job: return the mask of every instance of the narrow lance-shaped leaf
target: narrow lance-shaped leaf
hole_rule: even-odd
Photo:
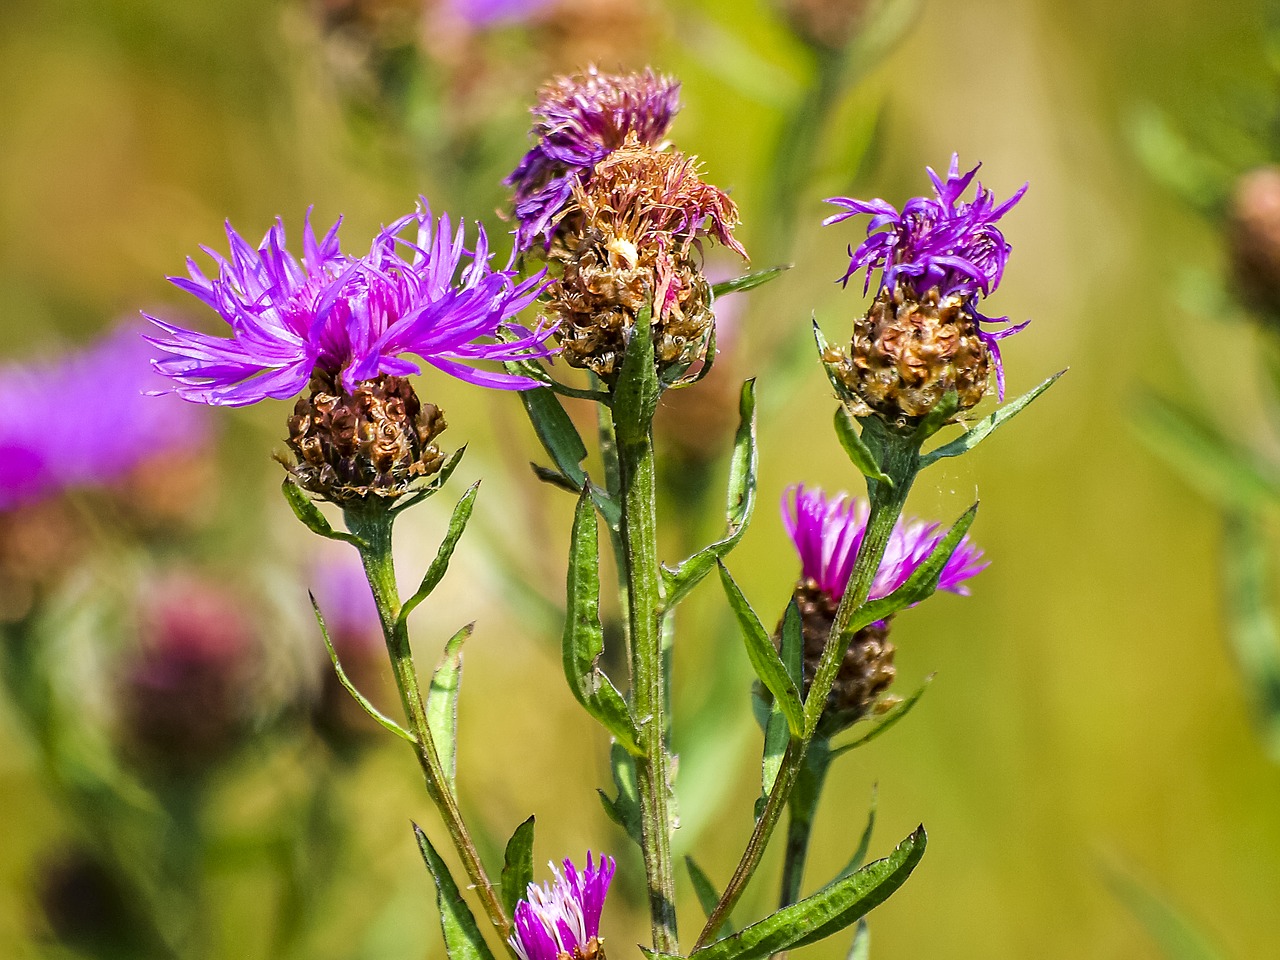
[[[612,777],[617,793],[616,798],[611,798],[601,790],[597,790],[606,812],[612,821],[624,829],[637,846],[642,845],[640,801],[634,758],[617,743],[613,743],[610,755]]]
[[[881,470],[875,456],[860,434],[853,417],[846,405],[842,404],[835,410],[834,423],[837,436],[843,448],[853,464],[864,476],[892,487],[893,483],[891,478]]]
[[[328,539],[349,543],[358,547],[364,546],[364,542],[359,538],[349,533],[335,530],[314,502],[292,478],[286,476],[281,487],[283,495],[297,518],[312,532]]]
[[[609,679],[596,665],[603,651],[603,632],[599,616],[599,525],[589,496],[585,494],[579,498],[572,530],[567,581],[567,609],[562,645],[563,666],[571,691],[580,704],[630,752],[637,755],[642,753],[629,709],[621,695]]]
[[[793,264],[785,264],[766,269],[718,283],[712,285],[712,293],[715,298],[752,289],[776,278],[786,271],[792,268]]]
[[[870,952],[870,936],[868,922],[864,919],[858,921],[854,938],[845,960],[869,960]]]
[[[740,421],[731,458],[726,505],[726,531],[722,539],[697,552],[673,569],[663,566],[661,572],[665,585],[666,609],[671,610],[714,568],[717,560],[722,559],[739,543],[746,531],[754,511],[756,501],[758,465],[755,382],[752,378],[743,383],[739,401]]]
[[[447,482],[459,464],[467,449],[465,444],[460,447],[444,462],[439,471],[425,482],[415,487],[409,495],[399,498],[390,510],[396,515],[430,497],[440,490]]]
[[[451,792],[456,790],[457,716],[457,704],[461,681],[462,667],[462,647],[474,629],[473,623],[463,627],[447,642],[440,662],[433,675],[428,692],[426,706],[428,725]]]
[[[688,960],[759,960],[784,950],[795,949],[821,940],[853,924],[885,900],[902,885],[923,856],[927,839],[924,828],[920,827],[898,845],[889,857],[872,863],[846,878],[831,884],[814,894],[776,912],[763,920],[694,952]]]
[[[533,881],[533,847],[535,828],[535,817],[531,816],[517,827],[506,846],[504,856],[504,864],[501,875],[501,894],[505,912],[509,916],[514,916],[517,903],[526,896],[528,887]]]
[[[1226,516],[1226,547],[1223,559],[1230,638],[1237,662],[1246,682],[1256,724],[1265,749],[1274,761],[1280,762],[1280,636],[1277,632],[1275,615],[1267,596],[1271,573],[1261,518],[1241,512]]]
[[[903,719],[920,700],[934,677],[930,675],[913,693],[904,700],[894,705],[875,722],[871,729],[854,740],[835,749],[832,754],[833,758],[842,755],[867,744],[881,736]]]
[[[478,492],[479,482],[478,480],[463,495],[455,506],[447,530],[446,535],[415,593],[403,604],[399,617],[402,623],[406,620],[414,608],[426,599],[444,577],[456,546],[470,518]]]
[[[1143,885],[1129,875],[1116,868],[1109,868],[1107,872],[1111,887],[1157,943],[1165,960],[1226,960],[1227,954],[1191,922],[1185,915],[1157,893]]]
[[[878,795],[878,785],[873,787],[866,825],[862,833],[858,844],[846,865],[831,882],[838,882],[854,874],[863,864],[869,850],[877,815]]]
[[[975,502],[956,522],[934,548],[924,562],[920,564],[905,582],[887,596],[864,603],[855,614],[847,631],[850,636],[867,625],[886,618],[931,596],[937,589],[940,577],[947,563],[974,521],[979,504]]]
[[[619,506],[604,491],[591,482],[580,464],[588,453],[579,433],[558,397],[548,388],[542,387],[520,392],[520,397],[536,434],[555,465],[555,469],[534,465],[535,472],[541,479],[576,493],[589,488],[598,508],[611,526],[616,526],[620,516]]]
[[[977,422],[960,437],[921,456],[921,469],[943,458],[958,456],[972,449],[999,427],[1011,419],[1055,383],[1067,371],[1063,370],[1052,376],[1024,395],[1004,405],[988,416]]]
[[[685,861],[692,885],[700,905],[705,915],[710,918],[720,898],[720,894],[712,881],[691,856],[686,856]],[[733,933],[732,924],[726,919],[723,928],[726,932]]]
[[[849,389],[840,379],[828,361],[830,350],[828,342],[817,321],[816,316],[812,319],[812,330],[821,363],[835,394],[842,402],[849,401],[854,399]]]
[[[341,664],[333,644],[324,619],[314,595],[309,593],[309,598],[336,675],[342,686],[371,718],[391,732],[411,743],[416,743],[415,736],[379,711],[352,683]]]
[[[757,819],[761,816],[782,767],[791,738],[790,726],[778,699],[774,697],[765,730],[762,764],[761,794],[757,799],[754,812]],[[789,602],[785,612],[782,625],[780,658],[787,675],[797,690],[802,689],[803,634],[802,621],[797,602],[794,597]]]
[[[789,675],[767,632],[723,563],[719,563],[720,576],[731,607],[738,620],[750,662],[760,680],[773,695],[786,718],[793,735],[800,736],[803,730],[803,709],[798,688]]]
[[[447,866],[436,851],[422,830],[415,823],[413,827],[421,853],[435,882],[437,893],[437,901],[448,960],[495,960],[482,936],[471,911],[462,898]]]

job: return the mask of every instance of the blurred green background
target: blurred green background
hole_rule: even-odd
[[[682,80],[684,106],[672,135],[742,207],[741,238],[760,268],[783,256],[796,268],[750,297],[727,367],[762,379],[761,502],[753,527],[729,564],[758,609],[782,611],[798,567],[776,516],[782,489],[798,479],[836,489],[861,488],[831,433],[829,385],[804,351],[812,312],[838,341],[863,299],[835,284],[860,227],[818,228],[826,195],[882,196],[896,204],[925,188],[923,166],[983,161],[983,180],[1003,198],[1028,179],[1032,189],[1003,224],[1016,252],[991,309],[1035,322],[1003,348],[1012,395],[1069,365],[1069,375],[1013,425],[962,462],[948,461],[921,479],[908,512],[949,519],[982,494],[974,536],[992,562],[968,599],[940,596],[896,624],[900,694],[936,671],[931,690],[905,723],[837,767],[820,813],[809,886],[838,871],[862,830],[873,783],[879,785],[878,857],[922,820],[931,833],[927,857],[903,890],[871,918],[876,957],[1159,957],[1154,941],[1108,884],[1110,870],[1132,875],[1179,907],[1233,958],[1274,956],[1280,939],[1280,771],[1256,741],[1223,626],[1218,513],[1138,442],[1130,412],[1149,387],[1222,417],[1232,433],[1278,453],[1257,412],[1254,329],[1186,309],[1178,286],[1188,267],[1221,273],[1219,235],[1146,175],[1132,148],[1135,117],[1155,106],[1183,131],[1222,130],[1224,103],[1275,95],[1258,4],[1180,0],[1151,4],[940,0],[922,5],[902,38],[841,96],[798,204],[792,251],[780,243],[769,175],[784,118],[812,79],[811,57],[766,2],[566,3],[548,20],[471,34],[439,12],[395,3],[130,0],[5,0],[0,19],[0,358],[36,358],[85,341],[140,308],[185,320],[198,305],[164,283],[203,242],[221,250],[224,218],[253,239],[279,214],[296,238],[308,205],[321,225],[343,212],[348,248],[411,207],[417,194],[504,237],[502,179],[526,148],[527,110],[543,77],[596,60],[604,67],[652,65]],[[448,445],[471,444],[451,491],[484,476],[475,522],[442,589],[416,617],[415,639],[427,664],[458,625],[477,618],[461,700],[460,780],[463,804],[498,844],[531,812],[539,816],[535,862],[609,849],[623,858],[604,926],[613,957],[644,937],[639,860],[592,795],[608,781],[607,744],[569,697],[560,674],[554,606],[562,581],[570,499],[536,484],[525,465],[540,454],[518,404],[427,375],[418,390],[448,411]],[[207,957],[275,958],[286,901],[278,875],[234,839],[302,816],[292,805],[319,776],[336,776],[333,820],[350,837],[295,952],[314,958],[442,956],[430,882],[407,831],[410,817],[439,833],[410,757],[388,742],[323,773],[295,736],[273,727],[272,742],[221,773],[208,814],[225,844],[206,864]],[[682,849],[723,883],[747,837],[758,774],[758,734],[748,711],[749,665],[722,623],[723,598],[702,586],[682,624],[677,666]],[[277,494],[286,404],[220,413],[221,461],[213,518],[191,550],[272,610],[264,634],[279,660],[310,663],[320,649],[304,603],[309,543]],[[40,859],[74,828],[78,812],[58,802],[13,711],[0,710],[0,956],[48,956],[37,895]],[[405,582],[431,557],[451,505],[448,495],[419,510],[403,531]],[[777,882],[764,872],[749,908],[763,913]],[[687,885],[681,912],[688,942],[700,916]],[[665,530],[663,555],[678,559],[686,528]],[[813,956],[843,957],[840,938],[811,949]],[[709,499],[714,514],[724,471],[715,467]]]

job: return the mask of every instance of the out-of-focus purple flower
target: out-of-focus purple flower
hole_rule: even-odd
[[[634,133],[642,146],[654,146],[663,139],[678,109],[679,84],[669,78],[654,74],[652,70],[624,75],[601,74],[593,65],[584,74],[557,77],[543,87],[533,111],[535,143],[504,182],[514,187],[517,248],[528,251],[538,239],[549,248],[557,217],[571,199],[575,185],[586,182],[595,166]]]
[[[526,898],[517,904],[514,914],[515,933],[509,941],[521,960],[589,960],[597,954],[599,946],[599,924],[604,901],[615,870],[615,860],[602,854],[595,865],[588,851],[585,870],[580,874],[568,858],[563,861],[563,874],[552,865],[553,881],[543,886],[529,885]]]
[[[169,336],[150,340],[166,354],[153,362],[183,399],[215,405],[242,406],[268,398],[285,399],[301,393],[317,368],[339,379],[347,389],[383,374],[402,376],[420,372],[419,365],[403,357],[413,355],[448,374],[477,385],[520,390],[535,385],[527,378],[480,370],[465,364],[477,360],[501,361],[548,355],[549,328],[532,331],[512,324],[513,317],[535,300],[544,283],[541,274],[522,281],[512,269],[493,270],[486,234],[481,226],[474,248],[466,249],[463,224],[454,232],[448,215],[434,220],[424,201],[418,211],[381,230],[364,258],[342,254],[337,237],[340,220],[320,239],[306,221],[301,262],[286,249],[283,224],[277,220],[256,250],[227,224],[230,260],[206,247],[219,272],[211,279],[189,258],[189,277],[170,280],[215,310],[231,326],[231,338],[210,336],[147,317]]]
[[[868,503],[842,493],[830,499],[819,489],[806,489],[802,483],[786,489],[782,502],[783,523],[801,558],[803,579],[812,579],[822,593],[838,602],[843,595],[865,532],[869,513]],[[894,529],[870,590],[869,599],[878,599],[888,595],[907,581],[945,536],[940,524],[911,519],[900,520]],[[970,593],[966,581],[986,568],[981,551],[965,536],[943,567],[937,588],[963,595]]]
[[[451,12],[473,29],[484,29],[506,22],[518,22],[527,21],[552,4],[553,0],[449,0],[447,5]]]
[[[201,412],[171,399],[159,403],[145,394],[164,385],[148,363],[150,351],[134,325],[125,325],[94,345],[49,362],[0,366],[0,512],[66,488],[112,483],[149,458],[197,448],[207,441],[207,423]]]
[[[926,168],[936,196],[911,198],[900,211],[881,198],[867,201],[846,197],[829,198],[828,202],[845,209],[823,220],[826,226],[863,214],[871,215],[866,238],[856,249],[850,248],[851,260],[842,282],[865,270],[864,293],[869,290],[874,270],[881,270],[878,291],[892,292],[900,284],[918,301],[936,287],[941,297],[956,296],[967,302],[968,309],[979,323],[979,335],[994,356],[999,392],[1003,398],[1003,370],[997,341],[1024,329],[1026,322],[995,331],[983,329],[981,323],[1006,324],[1009,318],[985,317],[977,311],[978,298],[992,294],[1000,282],[1012,247],[996,224],[1024,195],[1029,184],[1024,184],[1012,197],[998,204],[993,193],[976,182],[973,202],[961,200],[981,165],[960,175],[958,155],[953,154],[946,179],[941,178],[932,168]]]

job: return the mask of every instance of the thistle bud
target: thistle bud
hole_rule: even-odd
[[[868,0],[782,0],[781,10],[793,32],[806,43],[817,48],[835,51],[844,49],[856,35],[865,20],[869,5]]]
[[[1280,167],[1269,166],[1256,169],[1242,176],[1236,185],[1231,204],[1227,237],[1233,273],[1245,304],[1272,318],[1280,318]]]
[[[349,391],[337,380],[317,370],[309,395],[297,399],[293,416],[288,420],[288,445],[299,460],[290,470],[300,487],[338,504],[371,496],[396,497],[408,491],[410,485],[439,471],[445,457],[434,441],[446,426],[442,411],[433,404],[422,404],[408,379],[387,375],[358,383]]]
[[[978,182],[973,202],[959,199],[977,175],[978,166],[961,176],[955,155],[945,179],[928,169],[936,196],[912,198],[900,212],[882,199],[867,201],[841,197],[827,201],[845,209],[823,221],[830,225],[863,213],[871,216],[866,239],[853,252],[843,282],[865,270],[864,291],[869,290],[874,270],[881,271],[875,301],[855,327],[848,352],[832,349],[822,359],[849,392],[849,397],[890,422],[908,426],[930,413],[944,396],[955,390],[961,412],[974,406],[984,397],[994,367],[998,393],[1003,400],[1005,375],[997,341],[1022,329],[1025,323],[994,330],[983,327],[1008,323],[1007,318],[988,318],[978,311],[979,299],[992,293],[1000,282],[1011,248],[995,223],[1024,196],[1026,185],[1001,204]]]

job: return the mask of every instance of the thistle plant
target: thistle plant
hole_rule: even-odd
[[[997,224],[1023,194],[1000,203],[978,184],[974,200],[963,199],[977,172],[931,175],[936,195],[903,206],[838,197],[833,224],[863,213],[873,218],[845,273],[879,274],[871,307],[855,320],[848,348],[832,348],[815,327],[820,356],[837,399],[836,437],[866,481],[867,502],[795,486],[784,500],[784,520],[802,561],[792,600],[771,633],[725,565],[747,531],[757,499],[756,383],[742,384],[722,537],[675,563],[662,563],[652,420],[665,392],[696,388],[716,361],[714,298],[744,292],[776,275],[776,269],[715,285],[703,272],[705,250],[714,243],[745,259],[735,204],[696,161],[664,140],[676,109],[677,85],[653,72],[615,77],[593,70],[549,82],[534,109],[533,145],[512,174],[515,248],[506,268],[495,268],[483,230],[469,249],[463,231],[421,209],[380,232],[364,257],[341,252],[336,225],[320,238],[306,225],[301,258],[289,254],[279,222],[255,248],[228,226],[229,258],[211,251],[218,274],[174,279],[228,322],[230,337],[209,336],[158,320],[156,367],[187,400],[221,406],[293,399],[286,422],[285,497],[312,532],[358,551],[400,696],[404,721],[381,714],[353,682],[319,618],[339,682],[378,723],[411,745],[460,864],[494,934],[520,960],[592,960],[603,955],[602,904],[616,869],[631,870],[630,858],[588,854],[584,870],[566,859],[545,886],[534,884],[532,816],[511,836],[496,883],[457,800],[456,697],[468,624],[448,640],[428,691],[409,646],[408,616],[438,585],[478,501],[476,484],[459,499],[436,557],[409,599],[399,597],[392,555],[393,521],[444,486],[459,461],[441,445],[445,416],[408,378],[424,365],[475,385],[516,392],[552,464],[535,468],[540,479],[577,497],[568,548],[562,658],[570,693],[599,725],[608,741],[617,795],[603,795],[607,812],[639,848],[650,924],[649,956],[753,960],[816,941],[854,924],[903,884],[925,851],[925,830],[915,830],[890,855],[804,895],[803,870],[815,811],[830,762],[895,723],[918,698],[895,699],[891,628],[898,615],[940,590],[961,593],[986,564],[967,536],[977,505],[950,527],[901,518],[913,482],[927,465],[965,453],[1038,396],[1051,382],[975,421],[949,442],[932,442],[1005,382],[997,340],[1022,328],[979,313],[979,300],[995,293],[1011,249]],[[680,603],[712,572],[717,572],[758,680],[755,701],[764,732],[763,778],[750,838],[724,890],[691,867],[708,920],[681,944],[672,838],[677,827],[671,690]],[[446,947],[451,957],[490,960],[492,953],[445,860],[419,828],[417,842],[436,884]],[[729,935],[721,935],[783,817],[790,814],[779,910]],[[616,561],[618,603],[624,618],[625,677],[606,673],[600,561],[602,530]],[[598,450],[592,460],[562,397],[596,405]],[[878,725],[847,744],[833,742],[851,726],[877,717]],[[556,354],[579,380],[559,380],[542,361]],[[316,501],[340,510],[346,530],[334,529]]]

